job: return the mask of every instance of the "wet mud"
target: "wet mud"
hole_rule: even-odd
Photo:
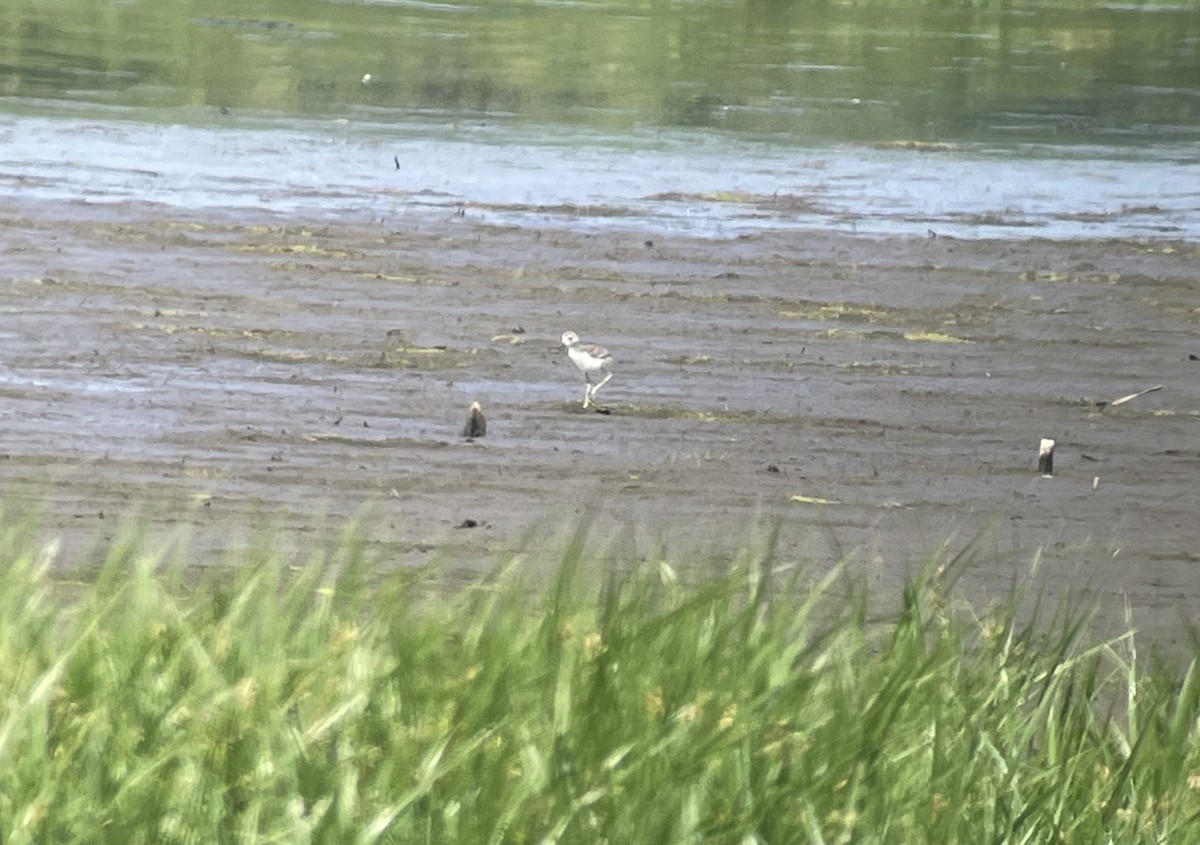
[[[0,465],[8,509],[37,508],[46,536],[62,538],[64,562],[103,546],[133,514],[164,535],[185,530],[190,560],[209,564],[273,529],[307,553],[356,516],[379,559],[400,567],[440,560],[466,573],[495,564],[512,550],[553,557],[572,528],[589,523],[589,542],[617,561],[668,552],[679,565],[727,566],[731,555],[777,529],[777,563],[824,571],[841,558],[870,580],[890,585],[938,550],[978,539],[978,556],[961,583],[973,594],[999,596],[1036,561],[1050,595],[1088,594],[1117,616],[1127,596],[1138,627],[1171,641],[1200,613],[1200,260],[1197,244],[1165,241],[903,238],[765,231],[725,239],[569,224],[531,212],[522,224],[479,210],[419,209],[386,221],[332,222],[243,213],[189,215],[148,205],[5,201],[0,240]],[[582,409],[583,381],[557,346],[566,328],[611,349],[615,376],[598,395],[603,412]],[[486,437],[462,437],[469,406],[478,400],[487,419]],[[1053,478],[1036,472],[1040,439],[1056,439]],[[1102,404],[1160,383],[1163,389],[1116,406]]]

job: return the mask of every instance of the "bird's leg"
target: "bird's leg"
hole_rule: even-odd
[[[590,393],[592,399],[594,399],[595,393],[611,379],[613,374],[609,371],[601,381],[591,387]]]
[[[588,408],[593,392],[592,386],[589,382],[585,380],[585,395],[583,403],[583,408]]]

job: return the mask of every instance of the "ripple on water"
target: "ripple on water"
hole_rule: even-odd
[[[1200,184],[1200,154],[1186,145],[1164,145],[1132,151],[1121,147],[1053,148],[1030,146],[919,145],[799,147],[682,132],[619,136],[501,126],[467,131],[419,128],[404,132],[380,124],[297,121],[230,127],[167,126],[69,117],[20,117],[0,140],[0,194],[42,199],[88,198],[89,202],[147,201],[184,209],[257,209],[283,215],[299,213],[330,218],[389,219],[410,214],[466,214],[515,224],[535,216],[539,224],[592,228],[643,227],[704,236],[723,236],[764,228],[829,229],[886,235],[992,237],[1016,225],[1044,238],[1200,236],[1200,202],[1180,185]],[[88,137],[88,156],[78,156],[79,137]]]

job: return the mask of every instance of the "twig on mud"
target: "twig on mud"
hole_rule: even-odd
[[[1107,407],[1114,407],[1123,404],[1146,394],[1163,389],[1164,385],[1159,384],[1135,393],[1129,394],[1108,402],[1100,401],[1096,403],[1098,407],[1102,408]]]

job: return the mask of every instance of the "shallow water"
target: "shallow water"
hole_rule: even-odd
[[[467,211],[495,221],[596,228],[622,226],[715,236],[771,227],[967,237],[1197,237],[1200,219],[1200,10],[1168,4],[1019,3],[943,6],[898,0],[811,4],[798,2],[562,3],[282,2],[211,2],[188,8],[66,0],[12,7],[0,20],[0,38],[11,47],[0,74],[0,191],[14,197],[155,202],[179,208],[246,209],[362,220]]]
[[[578,130],[530,131],[506,127],[417,131],[357,123],[284,121],[268,127],[199,127],[59,117],[7,117],[0,124],[0,194],[41,199],[79,199],[91,202],[149,201],[183,209],[255,209],[277,214],[362,220],[451,215],[461,212],[500,222],[594,228],[626,227],[715,236],[772,228],[831,229],[868,234],[952,235],[958,237],[1032,236],[1053,237],[1200,237],[1200,155],[1192,148],[1159,145],[1133,156],[1124,148],[990,150],[958,147],[928,151],[847,145],[808,149],[666,130],[616,138]]]

